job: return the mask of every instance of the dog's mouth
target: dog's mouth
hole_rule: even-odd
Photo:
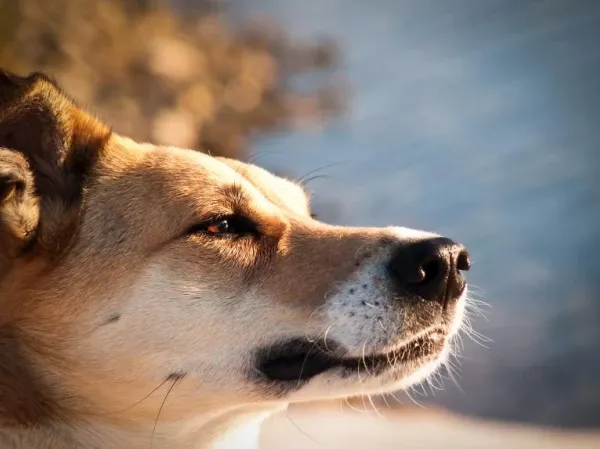
[[[378,375],[387,370],[402,366],[408,363],[421,361],[438,353],[444,348],[446,337],[446,331],[442,329],[435,329],[419,335],[386,352],[367,354],[362,357],[344,357],[335,354],[341,347],[334,342],[327,341],[327,346],[322,342],[311,342],[305,339],[298,339],[290,340],[262,351],[258,358],[257,368],[265,377],[272,381],[285,382],[295,381],[299,382],[309,380],[318,375],[337,368],[354,372],[362,377]]]

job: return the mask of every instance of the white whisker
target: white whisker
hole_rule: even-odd
[[[331,352],[330,351],[327,345],[327,338],[328,334],[332,328],[333,326],[333,324],[329,326],[325,332],[324,336],[323,341],[324,346],[327,352]]]
[[[407,388],[404,392],[411,401],[416,405],[421,408],[425,408],[423,405],[418,402],[412,397]],[[414,389],[411,385],[410,389],[414,391]]]
[[[351,405],[348,398],[344,398],[344,400],[348,406],[350,408],[355,411],[359,412],[360,413],[367,413],[369,412],[365,409],[362,410],[358,409]],[[364,405],[364,401],[363,399],[363,403]]]
[[[367,394],[368,399],[373,409],[378,416],[379,417],[383,420],[385,420],[384,416],[381,414],[373,401],[371,395],[369,394]]]

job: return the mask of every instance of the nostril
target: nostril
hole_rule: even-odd
[[[416,270],[412,271],[408,271],[403,273],[397,272],[398,277],[403,280],[408,284],[419,284],[425,281],[427,274],[424,266],[419,266]]]
[[[437,279],[440,272],[440,264],[438,260],[433,260],[426,262],[422,265],[420,270],[423,274],[423,276],[419,283],[427,284]]]
[[[456,266],[458,270],[463,271],[467,271],[471,268],[471,263],[468,252],[464,250],[463,249],[458,256],[457,260],[457,264]]]

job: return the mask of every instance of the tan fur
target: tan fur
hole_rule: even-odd
[[[253,350],[287,338],[330,335],[347,344],[348,354],[385,351],[424,329],[441,323],[434,305],[399,304],[382,283],[378,270],[398,242],[427,235],[396,228],[352,228],[326,225],[311,218],[308,200],[300,187],[254,166],[183,149],[142,144],[111,133],[108,127],[74,105],[51,80],[41,74],[23,78],[0,72],[0,294],[0,448],[61,447],[118,448],[153,447],[207,447],[233,433],[250,418],[294,402],[391,390],[415,381],[437,367],[445,352],[362,383],[333,374],[312,380],[305,388],[289,391],[251,381],[248,371]],[[190,228],[217,215],[236,213],[252,218],[261,237],[230,240],[185,233]],[[376,294],[400,312],[380,312],[383,331],[368,318],[353,321],[338,312],[354,305],[345,292],[367,275],[367,284],[356,287]],[[367,336],[363,346],[352,344],[358,334]]]

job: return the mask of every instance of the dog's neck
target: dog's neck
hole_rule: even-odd
[[[231,449],[259,449],[260,432],[263,422],[272,414],[285,406],[253,406],[203,415],[187,421],[174,423],[163,423],[133,430],[121,428],[113,425],[90,423],[83,425],[72,426],[63,424],[32,429],[0,428],[0,449],[120,449],[124,448],[133,449]]]

